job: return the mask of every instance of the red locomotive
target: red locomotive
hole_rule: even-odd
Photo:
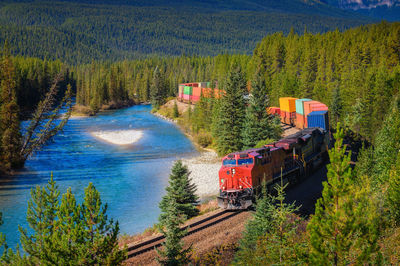
[[[266,145],[262,148],[251,149],[239,152],[231,153],[224,157],[222,161],[222,166],[219,172],[219,179],[220,193],[218,197],[218,203],[221,208],[232,210],[245,209],[252,205],[255,198],[255,194],[260,191],[262,182],[265,178],[269,191],[272,185],[283,178],[283,183],[296,183],[301,177],[306,175],[312,168],[320,164],[326,156],[330,141],[329,132],[319,128],[308,128],[287,137],[277,142]]]

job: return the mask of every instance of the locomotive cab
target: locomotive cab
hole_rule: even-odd
[[[247,153],[233,153],[223,158],[222,166],[219,172],[219,180],[220,194],[218,198],[218,205],[223,208],[232,210],[239,209],[246,209],[252,205],[253,191],[251,182],[251,172],[254,166],[255,158]]]

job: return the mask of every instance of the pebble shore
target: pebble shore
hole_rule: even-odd
[[[202,199],[217,195],[219,191],[219,185],[218,172],[221,166],[221,161],[216,152],[211,150],[201,151],[199,156],[191,158],[183,158],[182,160],[183,164],[187,166],[190,172],[190,177],[195,185],[197,186],[197,195]],[[171,119],[157,113],[153,114],[157,116],[168,121],[176,124],[175,120]]]
[[[198,156],[188,159],[182,159],[183,164],[187,166],[190,172],[190,177],[194,183],[197,187],[197,194],[201,198],[205,198],[216,195],[218,194],[219,190],[218,172],[221,166],[221,162],[217,155],[214,151],[206,151],[208,152],[203,152]]]

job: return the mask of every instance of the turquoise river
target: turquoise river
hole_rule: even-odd
[[[132,234],[140,232],[157,222],[159,213],[158,204],[168,183],[168,178],[172,164],[178,158],[194,156],[198,153],[192,144],[176,126],[155,116],[150,113],[151,105],[139,105],[120,110],[105,112],[94,117],[76,118],[71,118],[63,131],[50,143],[28,160],[24,170],[12,177],[0,179],[0,210],[3,214],[4,223],[0,229],[6,236],[9,246],[14,248],[19,241],[18,225],[28,229],[26,219],[27,203],[30,197],[30,190],[37,185],[43,186],[47,183],[52,171],[61,193],[65,193],[69,186],[81,203],[85,187],[92,181],[96,188],[100,191],[103,203],[108,203],[108,216],[119,221],[122,234]],[[127,145],[120,145],[112,144],[94,136],[94,132],[110,132],[117,133],[135,130],[142,132],[142,136],[137,142]]]

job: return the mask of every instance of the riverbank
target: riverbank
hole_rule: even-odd
[[[129,107],[139,104],[132,100],[128,100],[126,101],[121,102],[115,103],[117,102],[111,102],[108,104],[103,104],[100,108],[96,108],[94,109],[89,106],[82,105],[78,104],[75,104],[72,108],[71,118],[72,117],[85,117],[94,116],[99,113],[104,111],[120,109]]]
[[[218,194],[219,190],[218,173],[221,166],[221,159],[213,149],[202,147],[194,136],[192,136],[190,131],[181,124],[179,123],[179,119],[171,118],[170,114],[175,104],[175,100],[171,100],[161,107],[159,111],[153,113],[154,115],[177,125],[180,130],[189,138],[196,147],[200,153],[200,155],[192,158],[182,158],[183,164],[187,166],[190,173],[190,177],[197,188],[197,194],[202,199],[206,199]],[[184,114],[189,108],[193,108],[193,106],[188,104],[176,101],[176,103],[180,114]]]
[[[194,141],[193,137],[186,132],[184,132],[187,137],[191,140],[199,151],[201,155],[191,158],[182,158],[183,164],[187,166],[190,173],[190,177],[195,185],[197,186],[197,193],[200,198],[205,199],[217,195],[219,191],[218,172],[221,166],[221,159],[214,150],[202,148],[199,144]],[[176,120],[169,118],[157,113],[154,113],[156,116],[176,124],[182,130]]]

